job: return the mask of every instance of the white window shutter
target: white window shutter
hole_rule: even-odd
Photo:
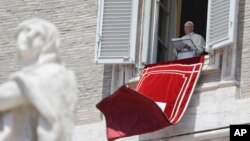
[[[138,5],[138,0],[99,0],[98,22],[97,27],[96,45],[95,60],[96,63],[111,64],[129,64],[135,62],[135,56],[136,34],[137,21]]]
[[[235,40],[236,33],[238,6],[238,0],[209,0],[208,10],[207,31],[206,39],[207,41],[207,49],[210,50],[217,49],[225,46],[234,42]]]

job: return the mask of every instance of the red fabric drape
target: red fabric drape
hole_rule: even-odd
[[[155,131],[177,123],[183,115],[187,107],[196,84],[204,61],[204,56],[192,58],[148,65],[145,68],[135,91],[125,86],[123,86],[114,93],[97,104],[97,108],[101,110],[106,119],[107,131],[107,136],[108,140],[113,140],[118,138],[141,134]],[[164,109],[161,110],[156,103],[157,101],[166,105]]]

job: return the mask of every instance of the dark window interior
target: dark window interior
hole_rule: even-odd
[[[183,36],[184,34],[183,26],[186,21],[191,21],[193,22],[195,27],[194,32],[200,34],[206,39],[206,32],[207,14],[208,0],[182,0],[182,8],[181,17],[180,32],[180,36]]]
[[[178,28],[180,28],[179,32],[179,34],[181,38],[184,34],[184,23],[187,21],[191,21],[194,23],[195,29],[194,27],[194,32],[200,34],[206,39],[206,30],[207,16],[208,0],[182,0],[180,19],[179,18],[180,23]],[[171,11],[169,11],[169,2],[168,0],[160,0],[159,5],[158,33],[157,52],[157,62],[167,61],[171,56],[169,58],[168,54],[170,50],[171,51],[173,50],[168,47],[169,42],[168,37],[170,33],[169,32],[169,28],[174,28],[176,29],[175,25],[170,26],[170,21]],[[173,2],[175,0],[171,0],[170,2]]]

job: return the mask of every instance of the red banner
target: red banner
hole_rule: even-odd
[[[140,80],[135,91],[125,86],[118,89],[115,93],[104,99],[99,103],[97,104],[97,108],[101,110],[105,116],[106,120],[108,141],[123,137],[147,133],[155,131],[177,123],[183,115],[187,107],[196,84],[205,58],[202,56],[198,57],[162,63],[147,65],[144,70]]]

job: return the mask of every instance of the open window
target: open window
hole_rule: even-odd
[[[158,62],[171,60],[175,59],[174,52],[173,53],[174,48],[171,42],[172,38],[180,37],[184,35],[183,26],[186,21],[193,21],[195,25],[195,32],[202,35],[205,39],[206,35],[207,14],[208,0],[201,1],[199,0],[167,0],[169,1],[163,0],[158,0],[152,1],[152,15],[151,32],[151,37],[152,41],[149,52],[149,63],[154,63]]]
[[[119,64],[118,68],[124,68],[118,71],[129,73],[123,73],[117,77],[117,80],[124,82],[134,76],[130,73],[136,71],[140,70],[146,64],[150,64],[164,61],[175,60],[174,48],[171,42],[172,38],[180,37],[184,35],[183,26],[186,21],[193,21],[195,27],[194,32],[202,35],[206,41],[206,50],[209,51],[216,52],[215,54],[207,56],[208,67],[203,67],[211,70],[219,68],[221,55],[218,50],[220,48],[229,48],[234,43],[236,35],[237,12],[238,0],[125,0],[99,0],[99,5],[96,41],[95,63],[114,64]],[[129,67],[123,67],[127,64],[131,64]],[[136,75],[140,73],[132,73]]]
[[[186,21],[193,21],[195,27],[194,32],[202,35],[206,41],[206,50],[212,50],[227,46],[235,40],[235,32],[238,0],[162,0],[142,1],[144,10],[142,15],[138,15],[139,1],[141,0],[129,0],[125,1],[121,0],[99,0],[98,23],[97,27],[96,46],[95,61],[98,63],[126,64],[136,63],[135,56],[141,54],[142,58],[140,61],[143,63],[153,63],[175,59],[173,52],[173,47],[171,43],[171,38],[180,37],[184,35],[183,26]],[[142,50],[136,53],[136,42],[140,38],[136,37],[138,31],[137,28],[139,16],[141,16],[144,22],[142,26],[143,27],[141,36],[143,36]]]
[[[237,0],[173,0],[155,0],[151,2],[152,7],[151,18],[152,19],[151,26],[151,35],[150,39],[152,40],[149,46],[148,63],[154,63],[158,62],[171,60],[175,59],[173,53],[173,47],[171,43],[171,38],[180,37],[184,35],[183,26],[186,21],[193,21],[195,27],[194,32],[202,35],[206,41],[206,50],[213,50],[224,47],[227,47],[227,45],[232,44],[235,40],[235,36],[237,10]]]

